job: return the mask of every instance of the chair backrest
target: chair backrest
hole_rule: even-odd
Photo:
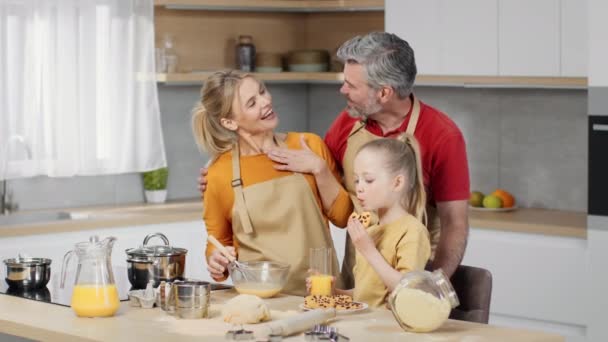
[[[492,285],[492,275],[488,270],[481,268],[470,266],[460,265],[451,278],[451,282],[458,296],[460,302],[459,306],[452,310],[449,318],[460,320],[487,324],[489,319]]]

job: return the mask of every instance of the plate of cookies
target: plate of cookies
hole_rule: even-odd
[[[334,295],[330,296],[316,295],[310,295],[305,298],[304,303],[300,304],[299,308],[306,311],[310,310],[328,308],[335,308],[338,314],[348,314],[363,311],[369,307],[367,303],[353,301],[352,297],[347,295]]]

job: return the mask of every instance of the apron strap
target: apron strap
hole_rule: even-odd
[[[409,135],[413,136],[416,129],[416,128],[420,113],[420,103],[418,99],[418,98],[413,95],[412,96],[413,101],[413,106],[410,120],[406,129],[406,134]]]
[[[232,154],[232,180],[231,184],[233,188],[235,194],[235,198],[234,209],[236,210],[239,217],[245,233],[248,234],[253,234],[253,229],[251,221],[247,211],[243,189],[243,183],[241,178],[240,167],[240,155],[238,143],[233,145]]]

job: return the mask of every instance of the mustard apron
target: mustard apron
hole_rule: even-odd
[[[358,121],[353,127],[349,135],[347,142],[347,147],[344,155],[342,164],[344,172],[345,185],[352,199],[356,212],[360,212],[364,211],[361,207],[356,197],[356,192],[354,180],[354,159],[359,149],[367,142],[382,138],[373,134],[366,130],[364,122]],[[347,234],[344,259],[341,274],[343,283],[346,288],[354,288],[354,279],[352,271],[355,264],[356,252],[349,235]],[[431,259],[433,259],[436,247],[439,240],[440,230],[440,224],[436,209],[427,204],[426,208],[427,214],[427,228],[429,231],[431,243]],[[413,101],[413,106],[410,119],[405,133],[413,136],[415,131],[420,114],[420,103],[418,99],[412,95]],[[376,224],[378,221],[377,215],[373,214],[372,224]]]
[[[235,196],[232,218],[233,233],[238,242],[238,260],[243,261],[260,261],[264,260],[287,263],[290,267],[287,283],[282,292],[294,295],[306,296],[306,286],[305,281],[309,267],[309,248],[333,247],[332,239],[326,222],[311,188],[303,175],[297,173],[244,187],[240,175],[240,161],[238,143],[232,148],[232,184]],[[338,262],[334,251],[332,268],[335,276],[339,274]],[[283,148],[285,143],[277,139]],[[336,277],[338,283],[341,283],[340,277]]]

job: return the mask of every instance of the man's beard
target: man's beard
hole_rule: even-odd
[[[348,106],[347,111],[351,117],[358,118],[365,120],[370,116],[381,111],[382,108],[380,104],[372,98],[370,96],[368,103],[363,108],[359,107],[354,107]]]

